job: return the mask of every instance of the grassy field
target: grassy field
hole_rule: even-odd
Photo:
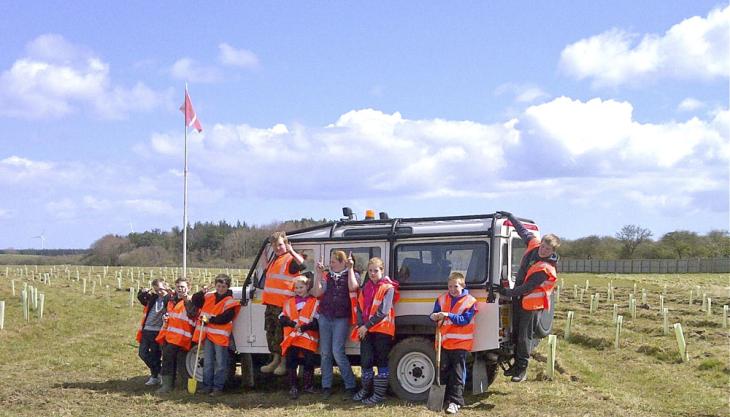
[[[622,275],[562,274],[563,285],[553,332],[558,335],[557,376],[551,381],[544,378],[546,342],[541,343],[531,364],[526,382],[515,385],[500,375],[487,394],[466,397],[467,405],[458,415],[468,416],[730,416],[730,350],[728,329],[722,328],[722,305],[730,303],[730,278],[726,275]],[[124,416],[151,415],[200,416],[204,415],[329,416],[433,416],[422,404],[408,404],[392,398],[383,406],[368,408],[335,398],[325,403],[320,396],[305,396],[294,402],[287,400],[283,378],[279,386],[237,390],[215,400],[178,391],[161,399],[143,384],[147,377],[145,365],[138,358],[134,335],[141,309],[137,304],[130,308],[128,288],[136,284],[125,267],[122,273],[124,291],[117,291],[116,269],[105,273],[98,266],[91,274],[83,267],[76,281],[76,267],[55,267],[49,286],[40,280],[50,267],[29,268],[21,277],[17,268],[0,268],[0,300],[6,301],[5,328],[0,334],[0,416]],[[681,362],[673,333],[664,337],[658,303],[665,284],[670,323],[681,322],[688,345],[689,362]],[[24,322],[18,295],[24,283],[38,287],[47,300],[42,321],[33,310],[29,322]],[[606,302],[609,281],[616,287],[616,302],[625,319],[620,348],[615,350],[611,303]],[[628,295],[637,284],[639,305],[642,289],[646,289],[648,306],[639,306],[636,320],[628,312]],[[694,305],[689,305],[689,293],[697,287],[712,298],[713,314],[709,317],[701,309],[701,296],[694,295]],[[570,309],[576,313],[570,342],[563,339],[565,316]],[[589,294],[601,293],[600,309],[591,317],[588,308]],[[586,279],[590,281],[583,303],[573,298],[573,284],[585,288]],[[16,296],[11,295],[11,280],[15,280]],[[86,293],[82,294],[83,278],[87,278]],[[242,271],[230,271],[241,281]],[[208,279],[198,270],[197,280]],[[155,268],[155,276],[165,273]],[[140,281],[149,280],[149,272]]]

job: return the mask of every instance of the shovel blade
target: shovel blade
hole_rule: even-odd
[[[197,380],[194,378],[189,378],[187,382],[187,389],[189,394],[191,394],[191,395],[196,393],[197,385]]]
[[[441,412],[443,409],[443,405],[445,396],[446,386],[444,385],[435,385],[435,384],[430,387],[427,403],[427,408],[432,411]]]

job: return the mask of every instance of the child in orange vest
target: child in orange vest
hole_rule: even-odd
[[[437,298],[433,312],[430,317],[433,321],[438,322],[442,340],[441,361],[441,382],[447,381],[446,386],[445,404],[448,404],[446,410],[447,414],[455,414],[464,404],[463,393],[466,376],[466,354],[472,350],[473,344],[474,328],[473,317],[476,312],[476,300],[465,288],[465,278],[461,273],[455,272],[448,277],[448,291]]]
[[[317,316],[318,300],[308,294],[313,282],[305,276],[301,275],[294,278],[294,296],[285,301],[282,312],[279,317],[280,322],[283,328],[283,340],[281,344],[282,354],[286,359],[286,367],[290,388],[289,395],[291,399],[296,399],[299,395],[297,376],[297,369],[300,364],[304,366],[303,385],[303,391],[307,393],[314,393],[314,370],[319,337]]]
[[[361,388],[353,397],[353,401],[360,401],[366,405],[373,406],[385,400],[389,377],[388,358],[395,333],[395,319],[394,306],[399,297],[398,290],[398,283],[384,275],[384,262],[379,258],[375,257],[370,259],[367,267],[369,276],[369,280],[361,286],[356,307],[356,326],[350,338],[360,341],[361,367],[362,371]],[[373,366],[378,367],[378,374],[374,375]]]

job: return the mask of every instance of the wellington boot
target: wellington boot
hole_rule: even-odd
[[[173,387],[174,379],[172,375],[162,375],[161,378],[161,387],[157,390],[156,391],[157,394],[165,394],[170,393],[173,389]]]
[[[286,364],[284,360],[280,360],[279,364],[277,366],[273,371],[274,375],[279,376],[281,376],[286,375],[287,371],[286,368]]]
[[[260,370],[263,373],[270,373],[274,372],[274,371],[280,363],[284,363],[281,359],[281,355],[279,354],[272,354],[272,359],[270,363],[261,367]]]

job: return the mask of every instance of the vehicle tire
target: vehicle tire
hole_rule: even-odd
[[[197,371],[195,371],[195,360],[198,345],[195,343],[187,353],[185,362],[188,379],[192,377],[194,372],[195,372],[195,379],[201,383],[203,379],[203,351],[200,356],[198,364]]]
[[[390,371],[389,384],[392,391],[400,399],[412,402],[425,402],[428,398],[429,390],[435,379],[435,353],[432,340],[421,337],[411,337],[402,340],[395,345],[391,351],[389,359],[389,367]]]
[[[536,315],[534,326],[534,335],[538,338],[542,338],[546,337],[551,334],[554,315],[555,297],[554,291],[551,295],[551,301],[549,310],[543,310],[539,311]]]
[[[203,380],[204,352],[201,352],[198,362],[197,372],[193,370],[195,369],[195,359],[198,346],[195,343],[187,353],[185,363],[188,378],[192,377],[194,371],[195,372],[195,379],[201,383]],[[237,385],[235,376],[238,356],[233,352],[229,350],[229,361],[228,374],[226,380],[226,388],[234,388],[240,386],[240,380]]]

